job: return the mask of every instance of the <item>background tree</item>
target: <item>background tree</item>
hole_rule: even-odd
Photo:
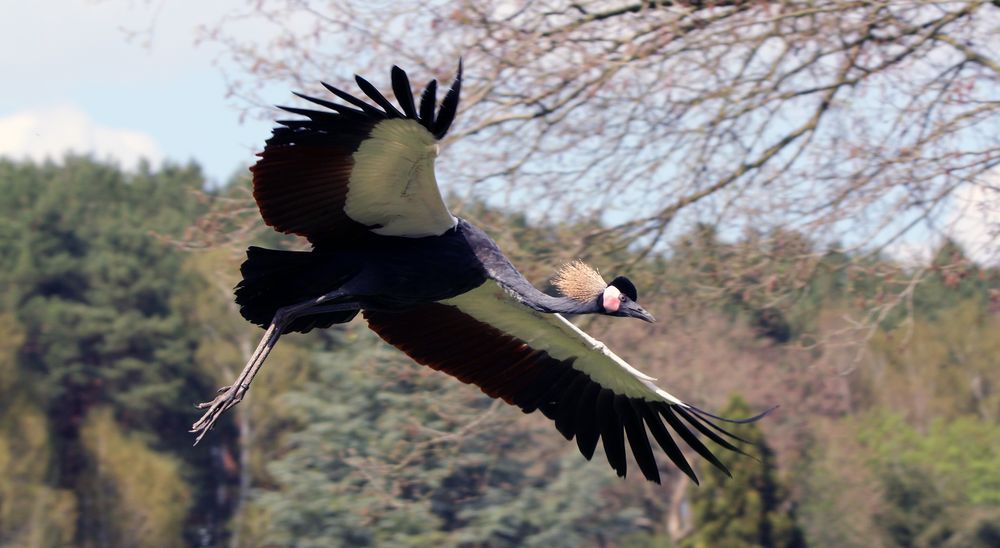
[[[197,167],[168,166],[155,173],[146,166],[133,174],[84,158],[66,157],[64,165],[0,162],[0,212],[8,238],[0,239],[4,317],[10,319],[15,351],[4,357],[8,398],[4,398],[5,447],[11,466],[5,479],[14,490],[3,500],[11,519],[0,525],[14,538],[44,545],[63,543],[128,544],[158,542],[171,546],[194,534],[189,519],[215,534],[228,516],[210,502],[210,490],[199,490],[196,502],[185,478],[214,484],[210,454],[192,451],[185,432],[191,391],[209,389],[197,372],[193,352],[197,333],[183,323],[174,304],[193,280],[181,273],[182,255],[155,239],[153,231],[178,234],[204,210],[191,193],[205,184]],[[20,496],[31,493],[63,514],[53,513],[44,506],[25,506]],[[188,512],[193,505],[209,511],[196,515]],[[144,492],[141,484],[156,487],[156,495]]]
[[[719,410],[734,391],[744,395],[752,408],[781,404],[762,426],[770,451],[749,447],[765,463],[733,457],[725,462],[750,478],[695,486],[670,466],[661,470],[663,486],[604,473],[602,448],[588,464],[545,418],[493,402],[472,387],[417,365],[378,341],[360,322],[282,340],[257,389],[202,445],[192,449],[185,429],[198,413],[191,405],[238,368],[260,331],[237,316],[230,295],[246,245],[302,246],[263,228],[243,179],[208,193],[194,165],[128,173],[92,160],[70,157],[60,164],[0,163],[0,329],[0,513],[0,543],[29,546],[135,544],[327,545],[347,537],[360,544],[437,542],[491,545],[639,545],[701,538],[730,516],[719,509],[765,507],[765,498],[796,509],[796,521],[809,545],[991,545],[1000,504],[1000,465],[996,462],[996,299],[1000,278],[997,268],[979,265],[950,242],[923,266],[903,268],[889,258],[825,251],[807,236],[792,231],[765,238],[752,232],[731,240],[705,225],[678,236],[672,255],[602,247],[592,261],[607,273],[627,272],[643,289],[640,299],[661,321],[640,330],[630,323],[582,319],[583,325],[642,369],[705,408]],[[543,287],[574,237],[602,226],[596,221],[544,223],[479,202],[465,205],[470,216],[487,221],[537,286]],[[760,273],[763,263],[796,282],[796,299],[769,301],[738,287]],[[844,314],[874,314],[868,342],[842,335]],[[786,341],[763,329],[757,311],[775,308],[788,328]],[[706,500],[718,519],[692,529],[689,509]],[[802,255],[822,256],[814,274],[804,275]],[[879,307],[901,298],[913,311]],[[757,496],[759,486],[775,486],[771,498]],[[700,298],[667,297],[676,289]]]
[[[1000,515],[1000,487],[994,474],[982,471],[998,464],[996,452],[992,449],[1000,440],[1000,429],[996,424],[967,418],[953,420],[937,419],[925,430],[915,428],[896,416],[888,415],[867,416],[861,429],[863,442],[871,449],[872,463],[884,490],[885,506],[877,512],[876,521],[889,546],[987,546],[1000,537],[995,518]]]
[[[679,1],[504,2],[488,4],[455,0],[417,6],[366,2],[260,2],[205,29],[203,39],[220,43],[241,72],[230,73],[232,93],[264,118],[273,114],[256,107],[288,100],[286,89],[314,90],[320,79],[348,87],[350,72],[362,73],[387,90],[388,63],[404,65],[416,78],[445,77],[462,56],[467,67],[461,115],[440,166],[453,203],[473,198],[531,213],[532,218],[602,220],[563,246],[564,257],[597,256],[608,246],[657,251],[699,222],[711,226],[727,240],[749,229],[777,247],[788,232],[806,233],[820,245],[801,252],[797,269],[781,269],[760,257],[727,266],[747,299],[777,304],[798,298],[801,279],[814,275],[827,247],[864,252],[850,254],[851,263],[862,269],[867,255],[893,245],[919,245],[960,217],[960,197],[975,194],[997,203],[995,175],[1000,153],[993,136],[1000,132],[1000,107],[994,99],[1000,79],[1000,63],[990,42],[1000,30],[1000,8],[986,0],[954,2]],[[249,20],[277,28],[280,38],[262,45],[234,31]],[[879,314],[854,314],[853,326],[866,335]],[[869,306],[890,308],[906,302],[905,296]],[[719,296],[729,291],[704,281]]]
[[[732,479],[717,470],[709,470],[704,475],[703,485],[691,494],[693,520],[692,532],[682,545],[697,547],[724,546],[752,546],[797,547],[805,546],[804,536],[796,521],[794,507],[783,481],[779,479],[774,453],[757,425],[733,428],[734,433],[750,442],[746,447],[759,461],[744,459],[731,464]],[[751,411],[746,402],[737,396],[732,398],[725,412],[732,416],[744,416]]]

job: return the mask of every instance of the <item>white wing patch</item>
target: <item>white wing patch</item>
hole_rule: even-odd
[[[665,401],[687,407],[681,400],[656,386],[653,378],[640,372],[611,351],[606,345],[590,336],[558,314],[548,314],[535,311],[518,302],[492,280],[487,280],[484,284],[472,291],[439,303],[454,306],[464,313],[482,322],[490,325],[523,341],[536,350],[546,351],[552,357],[561,360],[576,356],[572,367],[583,372],[600,385],[619,394],[654,401]]]
[[[437,142],[431,133],[416,121],[408,119],[390,119],[378,123],[353,155],[354,162],[344,209],[348,216],[365,226],[382,225],[372,231],[380,235],[414,237],[439,235],[454,227],[458,221],[450,213],[441,196],[434,173],[434,162],[439,150]]]

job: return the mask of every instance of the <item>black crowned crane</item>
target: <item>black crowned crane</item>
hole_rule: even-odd
[[[659,471],[647,432],[676,466],[697,482],[697,478],[670,431],[716,467],[727,469],[697,437],[695,431],[722,447],[742,453],[712,419],[720,419],[676,398],[560,314],[597,314],[655,320],[637,304],[636,287],[624,276],[606,283],[597,271],[579,262],[565,266],[554,280],[563,297],[550,296],[532,286],[482,230],[448,212],[433,173],[440,142],[457,114],[462,66],[438,109],[435,80],[426,86],[417,105],[406,72],[394,66],[391,73],[398,109],[367,81],[357,76],[357,84],[374,105],[325,84],[345,104],[299,95],[326,110],[281,107],[305,119],[279,121],[252,171],[254,197],[265,222],[280,232],[302,235],[314,245],[310,252],[283,251],[249,247],[235,295],[244,318],[266,329],[256,351],[233,384],[199,407],[208,410],[192,428],[200,441],[223,412],[240,401],[280,336],[349,321],[361,311],[371,330],[421,364],[440,370],[528,412],[540,410],[568,440],[575,438],[581,452],[589,461],[600,439],[608,461],[620,477],[626,475],[626,438],[639,469],[648,480],[659,482]]]

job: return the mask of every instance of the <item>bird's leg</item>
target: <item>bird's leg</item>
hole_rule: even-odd
[[[250,359],[233,384],[219,389],[218,394],[212,401],[198,404],[196,408],[207,409],[200,419],[193,424],[190,431],[198,434],[195,444],[199,443],[212,427],[221,414],[241,401],[253,378],[262,366],[264,361],[279,337],[284,326],[272,321]]]
[[[213,426],[221,414],[241,401],[267,357],[286,327],[295,319],[304,316],[333,312],[360,309],[359,303],[344,303],[322,304],[333,296],[339,296],[335,292],[305,302],[279,309],[261,339],[256,349],[245,366],[232,385],[221,388],[214,400],[196,405],[200,409],[207,409],[201,418],[193,424],[190,431],[198,434],[195,444],[199,442]]]

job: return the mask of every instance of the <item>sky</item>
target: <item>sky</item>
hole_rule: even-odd
[[[271,122],[243,116],[236,101],[227,98],[223,69],[239,70],[226,64],[218,46],[196,44],[197,30],[246,5],[242,0],[40,0],[29,2],[3,1],[3,16],[0,23],[0,157],[59,160],[67,151],[91,154],[100,159],[110,159],[131,170],[143,157],[156,165],[166,159],[175,162],[195,161],[202,166],[211,186],[246,170],[270,133]],[[1000,194],[972,186],[959,192],[945,220],[949,231],[977,260],[994,264],[1000,262],[1000,253],[992,233],[1000,213]],[[938,242],[916,235],[888,250],[899,258],[922,262]],[[255,40],[269,40],[269,28],[246,26],[236,30]],[[290,95],[276,88],[273,102],[288,102]],[[990,175],[991,187],[1000,188],[1000,168]],[[130,38],[138,30],[140,38]]]
[[[197,161],[213,183],[223,182],[253,162],[253,156],[269,134],[270,122],[241,119],[237,102],[227,99],[224,78],[216,61],[220,58],[218,46],[195,45],[197,26],[217,21],[220,15],[244,3],[233,0],[194,1],[190,0],[42,0],[30,2],[5,1],[0,25],[0,155],[14,158],[59,159],[69,150],[114,160],[127,169],[133,168],[142,157],[158,165],[164,158],[176,162]],[[139,40],[128,36],[133,31],[145,31]]]

